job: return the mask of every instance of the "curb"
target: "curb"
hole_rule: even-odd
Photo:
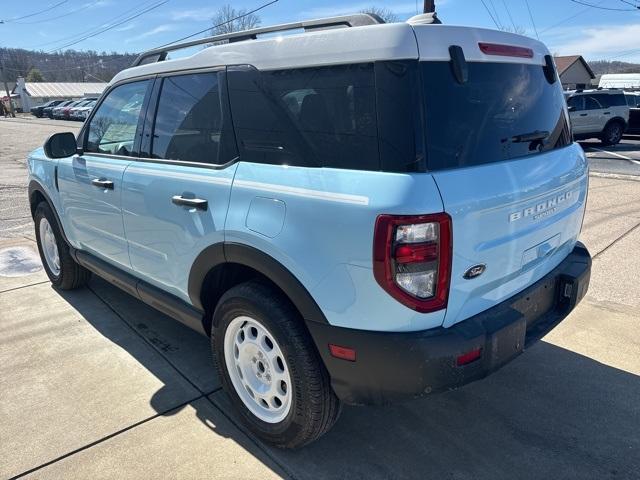
[[[615,179],[629,181],[635,181],[640,182],[640,175],[616,174],[611,173],[595,172],[590,172],[589,175],[595,177]]]

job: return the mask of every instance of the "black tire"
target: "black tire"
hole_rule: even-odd
[[[605,127],[600,138],[603,145],[614,145],[620,142],[624,133],[624,125],[618,121],[613,121],[608,124]]]
[[[55,217],[48,203],[43,201],[37,207],[34,214],[35,232],[39,252],[44,269],[52,284],[62,290],[70,290],[80,288],[86,285],[91,276],[91,272],[75,262],[70,253],[69,248],[60,231],[60,229]],[[40,237],[40,223],[42,219],[46,219],[54,232],[55,240],[58,251],[60,266],[60,272],[56,275],[50,268],[45,257],[43,250],[42,241]]]
[[[211,344],[215,363],[224,389],[231,399],[244,425],[262,440],[281,448],[297,448],[314,441],[332,428],[341,413],[341,403],[331,388],[329,376],[298,311],[284,295],[275,288],[253,281],[234,286],[222,296],[214,313]],[[226,330],[232,320],[240,316],[248,316],[262,324],[275,338],[283,354],[290,373],[292,387],[292,403],[287,416],[278,423],[267,423],[256,416],[247,408],[237,393],[229,376],[224,353],[224,339]]]

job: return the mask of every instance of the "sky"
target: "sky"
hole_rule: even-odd
[[[0,17],[0,46],[50,51],[57,49],[86,36],[106,30],[69,47],[78,50],[112,51],[133,53],[159,46],[208,27],[216,10],[225,3],[230,3],[237,9],[253,10],[269,0],[149,0],[31,0],[22,2],[3,0]],[[496,24],[524,30],[524,34],[535,38],[537,34],[553,53],[561,55],[582,54],[588,61],[601,59],[640,62],[640,9],[634,9],[630,4],[640,4],[638,0],[436,0],[436,9],[441,20],[446,24],[496,28]],[[422,6],[422,0],[342,0],[279,0],[258,12],[263,25],[268,25],[359,11],[373,5],[391,10],[402,20],[409,18]],[[140,13],[141,15],[113,28],[108,27]],[[527,9],[527,1],[531,9],[533,23]],[[150,9],[163,2],[158,8]],[[37,12],[48,9],[44,14]]]

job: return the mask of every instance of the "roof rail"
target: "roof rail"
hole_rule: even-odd
[[[166,60],[168,52],[188,48],[193,46],[227,40],[230,43],[249,40],[254,40],[261,34],[299,29],[308,31],[346,27],[355,27],[385,23],[383,19],[376,14],[362,13],[361,14],[345,15],[306,21],[288,23],[212,36],[190,41],[161,47],[143,52],[133,62],[132,67]]]

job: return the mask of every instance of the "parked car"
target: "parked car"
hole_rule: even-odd
[[[52,119],[54,118],[53,114],[53,110],[56,108],[60,108],[65,106],[73,102],[72,100],[68,100],[60,102],[56,105],[50,106],[43,108],[43,116],[47,116],[47,117]]]
[[[73,100],[73,101],[66,102],[57,106],[53,108],[52,113],[52,118],[57,119],[63,119],[64,117],[63,111],[65,108],[69,108],[75,106],[81,101],[77,100]]]
[[[82,106],[88,101],[85,100],[79,100],[67,106],[62,108],[59,114],[59,119],[67,120],[70,119],[70,112],[72,108],[74,108]]]
[[[629,120],[628,124],[627,133],[634,134],[640,134],[640,92],[624,92],[625,98],[629,107]]]
[[[569,93],[566,99],[570,116],[574,138],[578,139],[599,138],[604,145],[615,145],[620,141],[628,126],[629,118],[629,108],[622,90],[612,89],[599,89],[595,90],[579,90]]]
[[[87,109],[91,109],[95,103],[97,99],[86,99],[74,107],[70,108],[68,117],[72,120],[83,120],[87,117],[81,117],[81,112]]]
[[[383,404],[457,388],[498,370],[565,318],[587,292],[592,258],[578,239],[584,217],[589,168],[582,148],[572,140],[567,109],[551,54],[541,42],[511,33],[466,27],[427,24],[434,18],[424,14],[406,22],[381,25],[378,17],[362,14],[226,34],[201,40],[211,45],[188,57],[156,62],[193,41],[143,53],[133,67],[116,74],[77,136],[58,132],[28,157],[30,199],[39,251],[48,277],[60,290],[82,287],[93,272],[210,338],[219,378],[244,424],[263,440],[290,449],[316,440],[336,422],[343,404]],[[295,27],[312,32],[252,39]]]
[[[88,117],[95,106],[96,102],[96,100],[94,100],[85,106],[78,109],[77,114],[75,119],[80,121],[84,121]]]
[[[31,114],[40,119],[43,115],[43,110],[46,108],[50,107],[54,107],[58,105],[64,101],[62,100],[54,100],[44,104],[33,107],[30,110]]]

